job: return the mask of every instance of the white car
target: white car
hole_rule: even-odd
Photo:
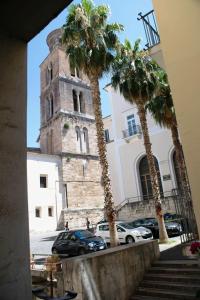
[[[118,238],[121,244],[122,243],[127,243],[127,244],[144,240],[139,230],[131,227],[131,226],[125,223],[120,222],[116,222],[116,225],[118,234]],[[109,224],[107,222],[103,223],[97,224],[95,235],[98,236],[102,237],[107,243],[110,243],[110,237],[109,228]]]

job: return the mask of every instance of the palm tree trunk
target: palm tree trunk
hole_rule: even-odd
[[[140,103],[137,103],[138,112],[140,120],[143,135],[144,141],[144,145],[146,152],[151,180],[153,193],[153,197],[155,202],[155,209],[159,227],[159,239],[161,243],[167,242],[168,241],[168,237],[164,222],[163,213],[162,209],[160,192],[159,187],[159,182],[157,173],[154,160],[149,134],[148,126],[147,125],[146,112],[143,103],[138,102]]]
[[[180,192],[184,194],[189,200],[191,197],[190,192],[190,188],[187,174],[185,162],[183,153],[182,146],[180,141],[179,136],[177,125],[178,124],[172,124],[171,128],[172,138],[176,153],[176,157],[179,168],[178,172],[181,179],[181,190]]]
[[[105,210],[107,218],[109,223],[110,237],[110,243],[111,247],[118,246],[118,240],[116,228],[115,224],[116,218],[116,214],[114,206],[113,198],[111,190],[111,181],[110,181],[108,165],[106,154],[106,146],[104,136],[104,127],[102,119],[101,102],[100,95],[98,78],[92,74],[89,79],[90,79],[94,110],[96,125],[98,150],[100,159],[100,163],[102,168],[102,181],[104,190],[105,204]]]

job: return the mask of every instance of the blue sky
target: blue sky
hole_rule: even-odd
[[[55,19],[31,41],[28,46],[28,103],[27,120],[28,124],[27,129],[27,145],[30,147],[38,147],[36,140],[39,134],[40,120],[40,73],[39,66],[44,59],[48,54],[48,48],[46,42],[47,35],[53,30],[62,26],[65,21],[67,13],[67,10],[65,10]],[[145,45],[145,37],[142,22],[137,21],[138,12],[146,13],[152,9],[152,4],[151,0],[94,0],[95,4],[107,4],[110,6],[111,10],[110,22],[118,22],[124,25],[125,28],[124,32],[119,35],[122,42],[126,37],[133,42],[140,37]],[[108,76],[101,80],[100,85],[101,89],[102,109],[104,117],[110,113],[110,108],[107,93],[102,89],[109,81]],[[77,3],[81,1],[75,0],[74,3]]]

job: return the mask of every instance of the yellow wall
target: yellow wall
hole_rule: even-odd
[[[200,128],[199,124],[200,118],[200,36],[199,32],[200,24],[200,0],[153,0],[157,20],[162,43],[162,47],[166,68],[168,74],[173,96],[182,141],[187,164],[190,182],[192,191],[194,207],[198,224],[198,228],[200,233]]]

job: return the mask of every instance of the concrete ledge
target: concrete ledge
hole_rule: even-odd
[[[143,277],[146,270],[150,267],[153,262],[159,258],[159,249],[157,241],[151,240],[109,249],[102,251],[77,257],[66,259],[62,261],[64,290],[74,290],[78,293],[77,300],[128,300],[133,294]]]

